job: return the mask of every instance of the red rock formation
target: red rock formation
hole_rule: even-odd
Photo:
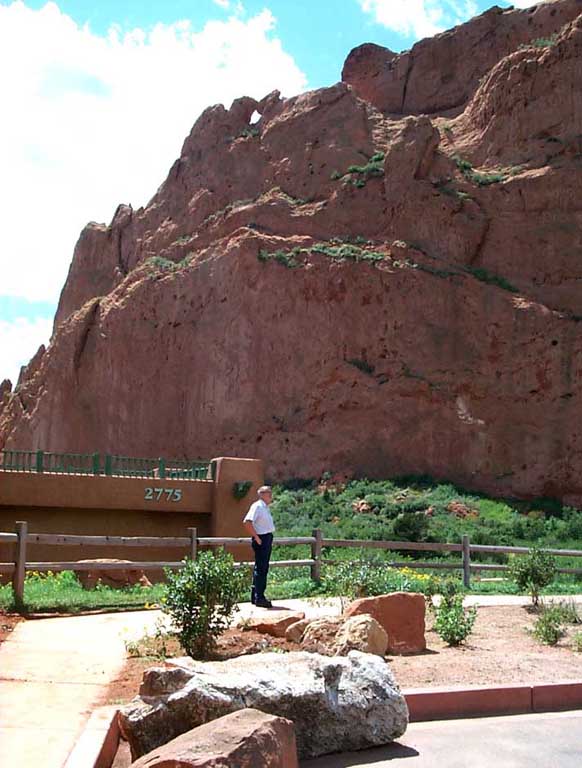
[[[51,346],[26,372],[0,414],[0,446],[178,456],[247,455],[266,459],[271,477],[317,476],[324,470],[384,477],[402,473],[424,473],[497,494],[557,495],[582,504],[580,407],[582,367],[582,261],[582,178],[577,135],[582,134],[580,96],[575,74],[582,66],[579,18],[565,26],[555,45],[517,50],[519,41],[559,31],[565,18],[582,9],[576,0],[560,0],[526,12],[490,12],[457,29],[419,45],[440,70],[441,105],[469,98],[473,75],[466,77],[458,96],[444,75],[461,79],[460,58],[491,69],[462,114],[451,120],[418,116],[390,119],[345,83],[282,101],[276,92],[259,102],[247,98],[206,110],[195,124],[165,182],[145,209],[119,208],[110,226],[90,225],[81,236],[61,299]],[[430,105],[412,77],[406,91],[412,112]],[[470,39],[475,55],[451,58]],[[255,127],[248,122],[255,108],[263,115]]]
[[[475,91],[481,78],[504,57],[516,50],[519,46],[541,38],[548,38],[565,24],[576,18],[582,11],[581,0],[549,0],[524,10],[505,9],[495,5],[479,16],[451,30],[416,43],[411,50],[398,55],[386,48],[372,44],[365,44],[353,50],[347,58],[342,73],[342,80],[353,86],[358,94],[382,111],[395,115],[414,114],[442,114],[461,111]]]
[[[6,379],[0,383],[0,417],[1,419],[3,409],[7,406],[12,390],[12,384],[10,380]]]

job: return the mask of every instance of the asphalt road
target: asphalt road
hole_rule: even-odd
[[[429,768],[582,768],[582,711],[523,715],[416,723],[410,725],[405,735],[395,743],[382,748],[330,756],[302,762],[301,768]]]

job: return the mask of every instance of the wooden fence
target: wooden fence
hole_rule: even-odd
[[[189,537],[137,537],[53,534],[36,534],[28,532],[28,522],[16,522],[16,533],[0,533],[0,543],[14,544],[14,562],[0,563],[0,573],[11,573],[16,607],[24,607],[24,586],[26,571],[46,572],[51,571],[123,570],[130,569],[155,570],[181,567],[182,561],[136,561],[108,563],[69,561],[37,562],[27,560],[27,544],[36,544],[78,547],[88,546],[119,547],[162,547],[182,549],[187,557],[196,559],[199,547],[247,546],[250,550],[249,538],[217,537],[198,537],[197,528],[189,528]],[[271,567],[309,567],[312,580],[320,581],[322,564],[336,564],[340,561],[323,558],[323,548],[342,548],[371,549],[423,552],[460,553],[461,559],[455,562],[413,561],[386,561],[385,566],[438,570],[462,570],[464,587],[470,588],[471,573],[479,571],[508,571],[508,565],[471,562],[471,555],[475,553],[491,554],[528,554],[529,548],[521,547],[470,544],[469,536],[464,534],[460,543],[325,539],[320,529],[314,529],[312,536],[274,538],[274,545],[311,545],[311,557],[304,559],[280,560],[271,561]],[[582,557],[582,550],[544,549],[545,553],[558,557]],[[557,568],[558,573],[581,575],[582,569],[570,568]],[[237,562],[235,567],[251,567],[252,561]]]

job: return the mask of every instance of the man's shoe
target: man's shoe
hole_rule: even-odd
[[[265,599],[257,600],[255,604],[257,607],[266,608],[272,608],[272,603],[268,599],[264,598]]]

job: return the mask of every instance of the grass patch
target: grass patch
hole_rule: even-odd
[[[84,589],[73,571],[65,571],[57,573],[45,573],[29,572],[26,577],[24,591],[24,604],[27,612],[62,612],[73,613],[91,610],[147,608],[159,604],[165,589],[164,585],[155,585],[151,587],[134,586],[118,589],[99,584],[95,589],[89,590]],[[15,609],[13,600],[12,585],[0,586],[0,609],[10,611]]]

